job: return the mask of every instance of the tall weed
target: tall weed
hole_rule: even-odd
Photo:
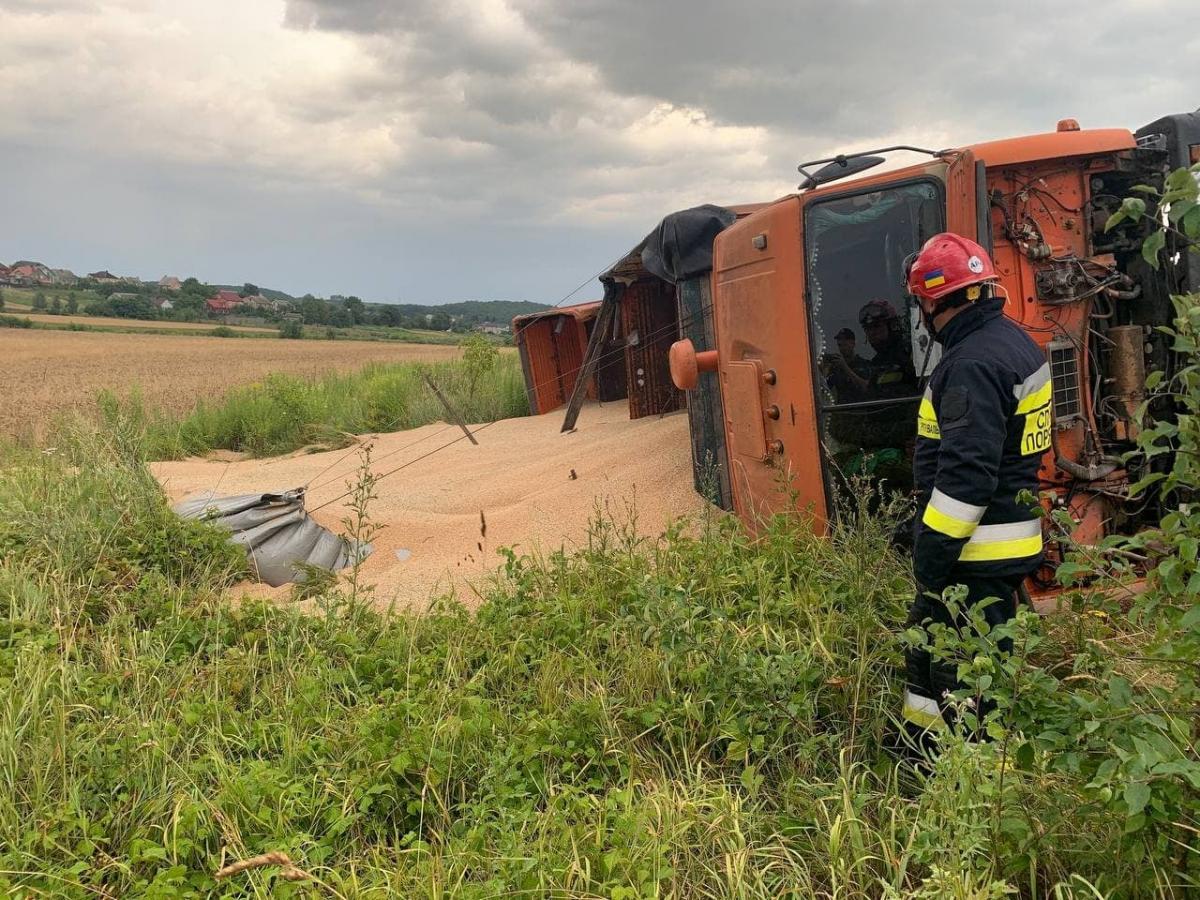
[[[463,361],[423,364],[373,364],[351,374],[333,373],[314,379],[274,373],[259,382],[233,390],[215,403],[200,400],[190,414],[178,419],[156,415],[144,409],[136,394],[120,402],[109,396],[101,400],[103,408],[126,419],[144,423],[147,451],[154,458],[175,458],[221,449],[241,451],[257,456],[270,456],[317,444],[328,447],[344,446],[352,434],[413,428],[446,418],[446,411],[421,378],[424,373],[433,379],[450,403],[471,424],[528,414],[529,408],[519,361],[510,355],[497,358],[485,373]]]
[[[81,435],[59,452],[10,459],[0,483],[0,593],[8,604],[0,644],[0,883],[8,892],[60,896],[608,896],[859,898],[919,896],[987,900],[1012,893],[1084,898],[1084,884],[1105,883],[1114,895],[1180,897],[1177,859],[1150,846],[1139,861],[1126,854],[1125,819],[1087,800],[1081,778],[1040,763],[1004,773],[995,748],[952,741],[928,778],[899,766],[881,748],[892,723],[901,648],[893,633],[912,589],[903,562],[887,549],[887,523],[863,516],[829,540],[814,537],[804,521],[779,519],[753,542],[733,523],[715,517],[679,525],[655,540],[639,539],[631,525],[598,517],[586,547],[574,554],[506,555],[477,615],[445,599],[425,615],[377,614],[357,603],[320,602],[321,616],[257,602],[227,603],[218,590],[240,571],[237,555],[210,532],[175,520],[139,463],[141,428],[136,421],[106,435]],[[275,850],[317,879],[293,882],[275,865],[214,881],[220,866]],[[1159,887],[1133,873],[1158,872]]]

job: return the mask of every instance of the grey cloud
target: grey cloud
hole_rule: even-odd
[[[523,0],[528,19],[562,51],[597,66],[616,91],[645,93],[705,108],[722,121],[772,125],[800,135],[869,136],[931,119],[958,122],[964,130],[987,126],[990,117],[1001,127],[1056,115],[1065,105],[1099,114],[1106,110],[1110,91],[1122,96],[1151,69],[1166,74],[1172,85],[1162,92],[1181,98],[1189,86],[1184,65],[1170,71],[1161,28],[1183,35],[1200,33],[1200,6],[1183,2],[1135,6],[1120,0],[1051,4],[1040,2],[880,3],[856,0],[836,4],[782,0],[744,4],[674,0],[649,4],[624,0],[585,0],[561,4],[551,0]]]
[[[1200,33],[1200,7],[1180,1],[1135,10],[1120,0],[1053,5],[1025,0],[1005,6],[977,1],[952,4],[769,0],[741,5],[713,0],[514,0],[513,6],[537,41],[514,48],[470,25],[461,6],[436,4],[395,5],[367,0],[291,0],[288,20],[296,25],[367,35],[395,78],[391,89],[413,106],[422,135],[480,142],[494,151],[477,170],[495,178],[513,165],[539,185],[578,192],[593,165],[629,166],[632,184],[695,175],[664,170],[653,160],[638,160],[626,147],[601,135],[581,145],[574,122],[590,115],[614,128],[630,124],[606,106],[616,100],[668,103],[702,110],[719,124],[766,129],[764,178],[791,179],[796,162],[808,155],[895,135],[919,141],[932,134],[959,143],[1051,128],[1058,117],[1071,114],[1092,125],[1138,125],[1164,112],[1196,105],[1182,66],[1173,69],[1163,57],[1161,36],[1145,22],[1168,11],[1175,29]],[[598,77],[594,85],[548,81],[536,69],[552,59],[581,65]],[[1151,89],[1140,73],[1149,70],[1159,76]]]
[[[552,300],[646,232],[660,215],[681,204],[764,200],[794,187],[799,160],[896,136],[916,142],[961,143],[1044,129],[1066,114],[1088,125],[1130,125],[1200,104],[1184,63],[1200,54],[1200,7],[1190,0],[961,3],[771,0],[739,4],[697,0],[286,0],[283,22],[258,23],[264,42],[278,41],[285,67],[262,83],[213,80],[205,61],[226,39],[195,0],[168,14],[150,0],[117,0],[126,58],[99,25],[114,19],[88,0],[0,0],[0,8],[43,23],[60,14],[80,39],[63,43],[58,27],[25,28],[23,38],[0,32],[0,167],[11,173],[0,235],[0,257],[54,255],[19,242],[35,235],[64,250],[60,264],[134,270],[180,269],[224,281],[251,280],[287,288],[427,300],[487,294]],[[134,71],[159,34],[174,34],[187,67]],[[287,69],[323,53],[313,76]],[[203,22],[207,44],[192,43],[188,23]],[[231,61],[216,60],[217,74],[229,76]]]

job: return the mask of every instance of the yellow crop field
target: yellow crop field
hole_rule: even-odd
[[[461,351],[454,346],[354,341],[295,341],[271,339],[0,329],[0,359],[4,360],[5,383],[0,395],[0,437],[21,440],[40,437],[57,415],[73,410],[94,410],[97,392],[106,388],[123,394],[139,386],[148,408],[180,413],[190,410],[198,399],[214,400],[230,389],[276,372],[313,377],[329,371],[351,371],[373,362],[439,361],[456,358]]]

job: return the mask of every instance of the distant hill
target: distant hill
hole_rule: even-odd
[[[433,305],[409,304],[385,304],[396,307],[406,316],[417,316],[434,313],[443,313],[452,317],[459,317],[468,322],[480,322],[489,321],[501,323],[508,323],[516,316],[540,311],[549,308],[548,305],[526,301],[495,301],[464,301]]]

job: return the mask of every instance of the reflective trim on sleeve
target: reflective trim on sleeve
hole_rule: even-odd
[[[980,526],[976,529],[963,549],[959,559],[964,562],[977,562],[1027,558],[1042,552],[1042,529],[1040,520],[1034,519],[1020,522]]]
[[[954,538],[968,537],[975,531],[986,510],[985,506],[975,506],[958,500],[935,488],[921,518],[923,523],[936,531]]]
[[[1041,367],[1019,384],[1013,387],[1013,393],[1017,403],[1016,414],[1023,414],[1033,411],[1050,402],[1052,392],[1051,375],[1049,365],[1045,362]]]
[[[932,393],[931,388],[927,386],[919,406],[917,425],[918,436],[934,440],[940,440],[940,429],[937,419],[936,412],[932,403]]]
[[[935,700],[917,694],[909,690],[905,690],[902,709],[902,717],[907,721],[923,729],[935,729],[944,727],[945,723],[938,704]]]

